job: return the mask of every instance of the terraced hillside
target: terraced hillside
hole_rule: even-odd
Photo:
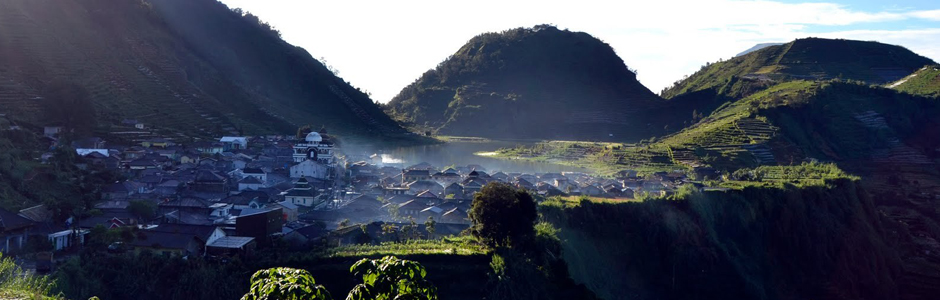
[[[902,79],[887,85],[890,88],[911,94],[929,96],[940,96],[940,65],[927,65],[910,75],[909,75]]]
[[[292,132],[299,124],[323,124],[339,134],[368,136],[403,134],[403,129],[382,113],[368,97],[334,75],[302,49],[287,44],[270,31],[231,11],[222,4],[212,0],[177,1],[171,0],[139,1],[33,0],[0,1],[0,112],[38,126],[53,122],[44,116],[44,88],[54,81],[76,82],[91,92],[100,131],[120,131],[121,119],[136,119],[151,128],[193,137],[243,133],[252,134]]]
[[[519,28],[497,33],[486,33],[473,38],[453,55],[407,87],[389,103],[387,110],[398,119],[441,134],[501,138],[587,139],[622,140],[644,135],[650,131],[647,125],[649,111],[662,103],[659,98],[636,80],[636,74],[628,69],[610,46],[586,33],[561,30],[545,24],[530,28]]]
[[[938,120],[931,113],[938,112],[938,105],[928,99],[900,94],[890,90],[843,82],[825,82],[793,81],[769,88],[720,109],[696,125],[663,139],[658,143],[675,149],[704,148],[699,158],[710,156],[709,164],[728,169],[739,166],[800,162],[806,159],[815,159],[847,162],[866,161],[899,164],[934,164],[930,157],[937,142],[933,140],[912,138],[932,129]],[[736,154],[745,152],[753,159],[749,162],[740,160]]]
[[[702,69],[663,91],[662,96],[666,98],[672,98],[683,94],[710,89],[733,98],[740,98],[753,92],[755,86],[769,86],[769,83],[791,80],[805,79],[809,80],[832,79],[858,80],[876,84],[882,84],[898,80],[927,64],[934,63],[929,59],[921,56],[902,47],[873,42],[811,38],[796,40],[787,44],[766,47],[742,56],[706,65]]]

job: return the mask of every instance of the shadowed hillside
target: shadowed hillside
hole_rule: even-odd
[[[251,134],[292,132],[299,125],[308,124],[325,125],[340,135],[370,136],[403,134],[403,130],[383,113],[367,96],[335,76],[305,51],[284,42],[271,30],[259,25],[259,20],[240,16],[215,0],[98,1],[94,0],[13,0],[0,2],[0,111],[37,125],[54,122],[43,117],[45,88],[52,82],[65,80],[76,83],[89,91],[97,116],[98,132],[107,131],[124,119],[135,119],[165,133],[180,133],[181,137],[244,133]]]
[[[390,102],[387,109],[393,116],[422,128],[427,128],[441,134],[500,138],[609,139],[625,139],[640,136],[649,131],[643,112],[656,106],[660,99],[636,80],[636,74],[628,69],[610,46],[586,33],[566,31],[545,24],[531,28],[519,28],[497,33],[486,33],[473,38],[453,55],[407,87]]]
[[[564,256],[574,279],[585,284],[605,299],[907,299],[928,299],[937,293],[938,266],[936,254],[928,255],[928,263],[917,257],[917,247],[902,226],[886,220],[875,208],[867,193],[850,180],[836,180],[826,186],[803,188],[747,188],[741,191],[690,193],[671,200],[649,200],[645,202],[613,204],[584,201],[573,208],[551,203],[541,207],[545,218],[559,227],[564,249]]]

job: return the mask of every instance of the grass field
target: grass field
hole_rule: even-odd
[[[320,254],[325,257],[366,257],[390,255],[400,256],[437,254],[442,255],[483,255],[489,253],[489,249],[475,241],[472,237],[465,236],[463,237],[446,237],[439,240],[426,240],[412,241],[400,243],[387,242],[379,245],[358,245],[342,246],[328,249]]]

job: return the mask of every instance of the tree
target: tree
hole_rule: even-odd
[[[470,231],[485,244],[492,247],[501,246],[510,247],[528,243],[534,235],[534,225],[537,219],[537,214],[535,201],[529,193],[524,190],[517,189],[505,183],[493,182],[483,187],[474,197],[469,216],[473,224]]]
[[[297,129],[296,138],[299,139],[305,139],[306,135],[310,133],[312,130],[312,126],[310,125],[305,125],[303,126],[302,126]]]
[[[316,284],[314,279],[310,273],[305,270],[286,268],[273,268],[257,271],[251,278],[251,286],[249,292],[242,297],[241,300],[305,300],[309,299],[318,300],[331,300],[332,298],[326,288],[321,285]]]
[[[420,263],[412,261],[399,259],[393,256],[387,256],[380,259],[363,259],[355,263],[350,269],[351,274],[362,277],[363,283],[355,286],[348,295],[347,300],[384,300],[401,299],[432,300],[437,299],[437,289],[426,278],[426,270]]]
[[[434,234],[435,230],[436,221],[434,220],[432,216],[429,216],[426,222],[424,223],[427,231],[428,231],[428,239],[432,239]]]
[[[338,225],[338,227],[343,228],[349,226],[350,222],[350,220],[348,219],[343,219]]]
[[[398,205],[393,203],[394,204],[388,205],[387,209],[391,220],[398,220],[400,216],[399,213],[399,207]]]
[[[133,215],[137,217],[141,220],[147,220],[155,215],[156,209],[156,204],[151,201],[141,200],[134,200],[129,202],[128,209]]]
[[[59,81],[55,81],[44,88],[43,92],[45,99],[45,116],[48,121],[61,124],[65,129],[65,135],[70,138],[77,136],[85,136],[90,134],[95,125],[95,111],[90,94],[83,86],[73,82]]]
[[[409,235],[408,239],[413,240],[417,240],[419,237],[419,228],[413,216],[409,216],[409,221],[410,225],[407,227],[411,230],[409,230]]]

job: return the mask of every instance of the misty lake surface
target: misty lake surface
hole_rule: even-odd
[[[498,171],[509,172],[541,173],[552,172],[590,172],[583,168],[550,163],[503,159],[478,155],[474,153],[495,151],[501,148],[515,147],[521,145],[532,145],[534,142],[492,141],[454,141],[442,144],[396,148],[383,150],[376,153],[383,158],[383,163],[400,167],[406,167],[423,162],[429,163],[438,168],[452,165],[463,166],[474,164],[483,166],[488,173],[492,174]]]

